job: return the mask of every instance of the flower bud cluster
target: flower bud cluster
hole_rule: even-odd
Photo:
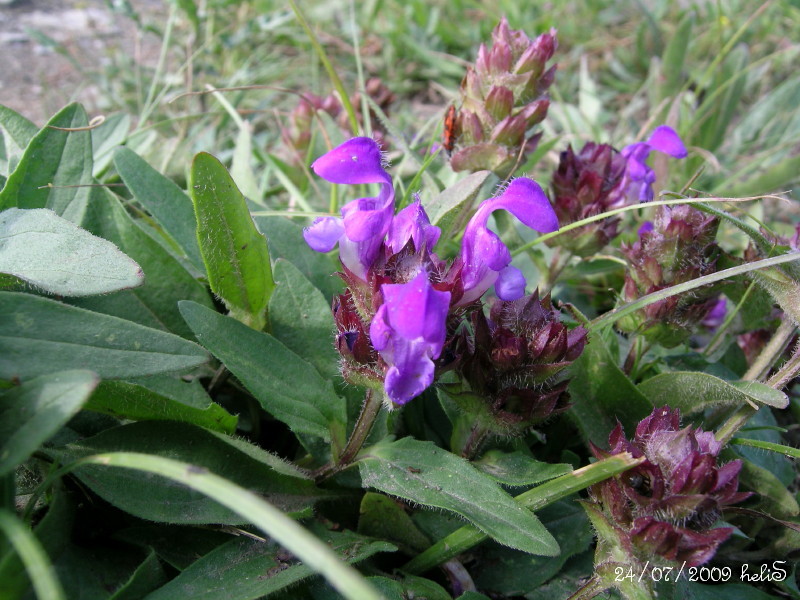
[[[323,97],[312,94],[304,94],[289,116],[287,125],[281,129],[281,137],[287,152],[286,159],[292,163],[303,163],[309,150],[313,129],[312,125],[316,114],[320,112],[326,113],[333,118],[341,130],[346,133],[351,132],[348,116],[338,96],[334,94]],[[372,77],[365,82],[365,94],[380,107],[384,114],[388,114],[395,97],[394,93],[377,77]],[[385,145],[387,133],[382,122],[371,109],[369,115],[371,129],[375,138],[381,145]],[[350,99],[358,121],[363,126],[365,122],[362,110],[362,97],[360,92],[356,92]]]
[[[606,144],[587,143],[577,154],[570,147],[561,154],[559,165],[553,175],[553,205],[562,226],[601,214],[624,205],[650,201],[654,196],[653,185],[656,179],[655,173],[647,164],[648,155],[654,150],[675,158],[685,158],[687,152],[678,134],[668,126],[663,125],[656,128],[647,140],[626,146],[621,152]],[[563,234],[548,244],[563,247],[576,256],[588,256],[602,250],[617,234],[619,218],[613,217],[601,220]]]
[[[557,49],[556,31],[552,30],[532,40],[522,31],[510,29],[507,21],[504,17],[493,32],[491,49],[481,44],[475,65],[469,68],[461,86],[461,104],[454,126],[455,150],[451,157],[451,165],[455,171],[489,169],[502,178],[507,177],[518,162],[535,149],[541,135],[531,135],[531,129],[545,118],[550,104],[546,93],[554,79],[556,67],[546,65]]]
[[[482,311],[471,313],[471,333],[464,331],[457,341],[460,352],[454,353],[461,357],[457,369],[463,381],[460,392],[448,387],[452,398],[480,420],[485,428],[496,433],[507,434],[523,433],[529,427],[569,408],[568,380],[556,377],[581,354],[587,341],[587,331],[580,326],[570,330],[560,321],[560,314],[552,308],[549,296],[539,299],[538,292],[512,301],[497,300],[493,305],[488,320]]]
[[[624,301],[631,302],[642,296],[710,274],[716,270],[715,261],[720,251],[715,242],[718,220],[687,205],[661,206],[657,209],[655,221],[640,228],[638,241],[631,245],[623,244],[622,251],[629,265],[622,294]],[[623,331],[639,331],[649,339],[668,347],[676,345],[688,337],[696,326],[707,316],[717,303],[719,289],[710,286],[685,294],[675,295],[649,305],[618,323]]]
[[[615,551],[624,550],[630,562],[644,562],[658,557],[692,566],[703,564],[712,558],[718,547],[734,530],[729,527],[713,528],[725,507],[746,499],[751,494],[738,492],[738,475],[742,465],[739,459],[720,466],[717,458],[722,447],[713,434],[691,426],[680,429],[680,412],[665,406],[656,409],[638,425],[633,440],[626,439],[620,424],[609,435],[609,452],[592,446],[595,457],[601,458],[625,452],[645,459],[642,463],[619,476],[604,481],[591,487],[589,513],[598,529],[613,546]]]

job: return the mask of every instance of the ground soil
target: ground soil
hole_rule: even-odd
[[[114,53],[125,52],[138,63],[152,65],[157,61],[160,41],[154,34],[143,32],[133,20],[109,8],[114,3],[97,0],[0,0],[0,103],[13,109],[40,125],[67,103],[75,100],[83,103],[90,115],[103,107],[103,98],[97,77],[103,77],[104,65],[113,60]],[[166,2],[162,0],[135,0],[129,4],[145,19],[156,19],[167,12]]]

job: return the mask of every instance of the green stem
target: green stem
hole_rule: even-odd
[[[791,358],[767,381],[767,385],[776,389],[781,389],[800,372],[800,345],[795,350]]]
[[[316,36],[311,29],[304,15],[295,0],[289,0],[289,3],[299,23],[304,30],[327,73],[332,84],[338,93],[343,107],[348,116],[352,132],[355,137],[359,134],[359,126],[358,121],[347,91],[327,55]]]
[[[483,442],[486,438],[488,433],[487,429],[476,422],[472,427],[469,435],[465,441],[461,450],[460,455],[467,460],[472,460],[477,454]]]
[[[794,334],[796,326],[791,320],[786,320],[779,327],[773,337],[745,374],[742,379],[746,381],[755,381],[763,379],[783,352]],[[757,410],[748,404],[745,404],[733,412],[718,430],[715,436],[717,440],[724,444],[728,443],[740,428],[745,425]],[[796,352],[792,358],[768,383],[772,388],[781,389],[775,385],[782,382],[785,376],[800,367],[798,356]]]
[[[353,460],[361,449],[369,434],[382,406],[382,400],[381,395],[375,393],[374,389],[368,388],[365,395],[365,399],[351,435],[336,462],[325,465],[313,473],[315,480],[321,481],[345,469]]]

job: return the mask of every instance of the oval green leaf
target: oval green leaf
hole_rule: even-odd
[[[557,542],[532,513],[520,506],[490,478],[477,471],[469,462],[428,442],[405,438],[398,441],[386,441],[362,451],[357,461],[364,485],[413,502],[454,512],[462,516],[500,543],[536,555],[554,556],[560,552]]]
[[[0,379],[28,379],[39,375],[91,365],[93,371],[105,379],[123,378],[182,371],[202,364],[208,360],[208,355],[197,344],[171,334],[146,327],[118,318],[66,305],[49,299],[27,294],[11,292],[0,292]]]
[[[144,275],[140,266],[110,242],[94,235],[47,209],[23,209],[11,208],[0,213],[0,272],[15,276],[49,293],[75,297],[97,295],[135,287],[144,283]]]
[[[267,303],[274,287],[266,238],[257,229],[250,215],[244,198],[225,167],[212,154],[200,153],[194,157],[191,170],[191,192],[197,224],[197,238],[212,291],[220,297],[235,318],[258,330],[263,329],[266,322]]]

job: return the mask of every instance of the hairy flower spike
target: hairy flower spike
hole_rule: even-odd
[[[532,426],[568,408],[569,400],[566,380],[556,377],[580,356],[586,343],[587,333],[582,326],[569,330],[560,321],[558,311],[552,308],[549,297],[540,298],[535,294],[512,301],[497,300],[493,306],[488,320],[480,310],[472,314],[472,334],[463,333],[458,345],[462,348],[458,371],[469,385],[469,389],[460,394],[453,394],[453,398],[471,411],[481,415],[487,429],[503,434],[523,432]]]
[[[680,412],[665,406],[656,409],[638,425],[633,439],[628,442],[620,424],[610,433],[608,453],[593,446],[592,451],[598,459],[628,451],[635,457],[644,457],[646,461],[621,475],[592,486],[589,491],[593,502],[589,511],[592,520],[601,519],[598,531],[613,532],[614,546],[628,548],[631,564],[653,561],[657,557],[693,566],[703,564],[712,558],[720,544],[731,535],[733,528],[711,528],[719,518],[723,508],[746,499],[751,494],[738,492],[738,476],[742,462],[737,460],[718,466],[718,456],[722,447],[713,434],[691,426],[680,429]]]
[[[560,161],[552,179],[553,195],[552,203],[561,226],[603,213],[611,209],[617,203],[627,164],[626,159],[609,145],[589,142],[576,155],[571,146],[561,154]],[[563,247],[578,256],[588,256],[601,250],[616,237],[619,218],[611,217],[566,233],[551,241],[549,245]]]
[[[455,171],[488,169],[505,179],[517,163],[536,148],[540,136],[531,134],[530,130],[546,116],[549,104],[546,93],[553,80],[555,66],[546,69],[546,64],[552,57],[557,47],[555,29],[531,41],[524,32],[510,29],[507,21],[504,17],[493,32],[491,50],[481,44],[474,67],[468,69],[461,86],[461,107],[455,123],[455,149],[451,158],[451,165]]]
[[[623,288],[623,299],[627,302],[668,287],[689,281],[714,272],[716,257],[720,251],[714,240],[718,223],[716,219],[686,205],[658,207],[653,226],[640,228],[640,239],[632,245],[623,244],[622,251],[630,266]],[[648,339],[670,347],[682,342],[715,306],[720,290],[717,286],[694,290],[692,294],[675,295],[647,306],[636,313],[619,321],[622,331],[641,331]]]

